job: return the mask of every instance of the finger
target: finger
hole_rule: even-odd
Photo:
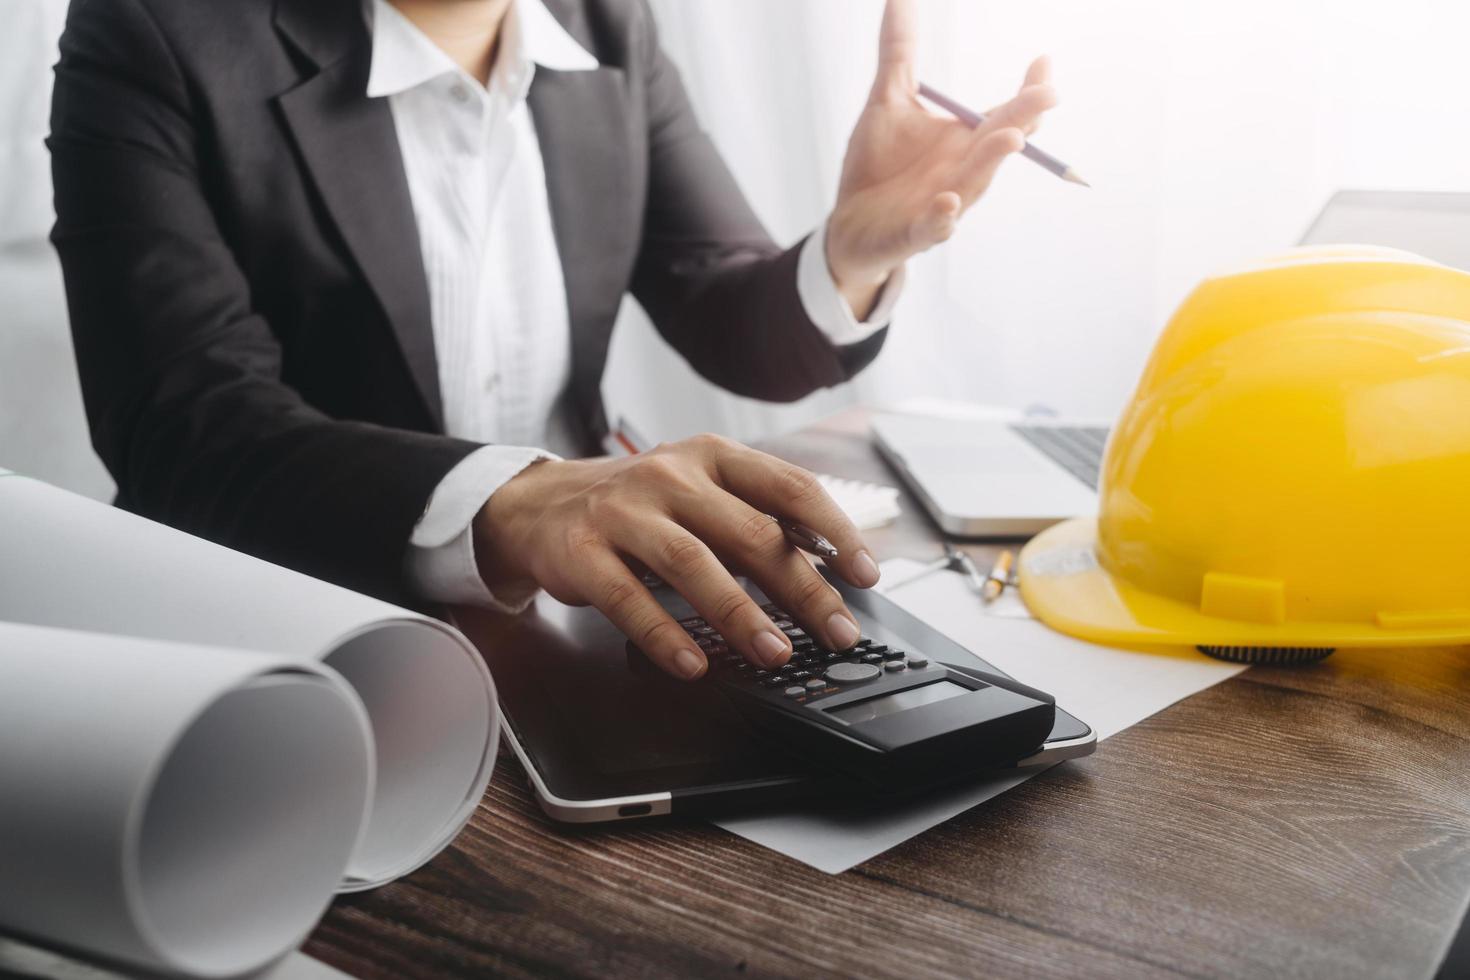
[[[1025,132],[1035,130],[1043,113],[1055,107],[1058,101],[1057,93],[1050,85],[1042,84],[1025,87],[1014,97],[994,110],[986,119],[983,129],[1017,128]]]
[[[1051,61],[1049,56],[1042,55],[1033,60],[1029,65],[1017,92],[1036,85],[1049,85],[1051,81]],[[1001,105],[995,105],[986,110],[984,114],[987,118],[1000,109]]]
[[[1006,128],[980,136],[960,167],[957,191],[965,208],[971,206],[988,188],[1001,164],[1009,155],[1019,152],[1025,145],[1024,137],[1018,129]]]
[[[838,551],[837,558],[823,560],[849,583],[864,588],[874,586],[880,577],[877,565],[854,525],[830,497],[811,473],[767,454],[743,447],[715,461],[721,485],[751,506],[767,514],[778,515],[805,525],[827,538]]]
[[[719,632],[727,644],[757,666],[768,669],[782,664],[790,657],[791,643],[732,576],[700,538],[672,520],[660,519],[642,527],[625,542],[613,541],[623,550],[639,558],[685,598],[706,621]]]
[[[1034,85],[1049,84],[1051,77],[1051,58],[1046,55],[1041,55],[1032,61],[1025,74],[1021,88],[1025,88]]]
[[[914,71],[914,65],[917,48],[917,26],[913,0],[887,0],[880,29],[877,72],[872,92],[873,101],[911,98],[917,90]]]
[[[852,648],[862,636],[860,628],[834,588],[803,554],[793,549],[778,561],[750,573],[763,592],[787,613],[824,649],[845,650]]]
[[[707,670],[708,662],[703,652],[617,556],[608,550],[583,555],[576,574],[580,592],[641,650],[648,659],[673,676],[686,680],[696,679]]]
[[[793,617],[815,639],[829,649],[847,649],[861,637],[857,624],[837,593],[788,540],[775,519],[732,495],[727,495],[729,506],[723,510],[730,518],[717,521],[704,520],[699,529],[700,534],[720,554],[755,580],[765,594]]]
[[[915,251],[921,251],[947,240],[953,235],[963,204],[960,195],[950,190],[936,195],[925,210],[911,225],[909,235],[911,245]]]

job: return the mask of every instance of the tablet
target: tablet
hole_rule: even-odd
[[[723,814],[803,799],[872,793],[839,774],[820,772],[756,732],[711,686],[656,684],[629,666],[625,637],[595,609],[563,605],[543,593],[527,613],[512,617],[479,610],[458,610],[454,621],[480,649],[496,682],[507,743],[521,762],[540,806],[553,819],[581,824],[673,814]],[[877,593],[852,588],[829,576],[870,637],[926,653],[933,660],[1001,673]],[[1017,765],[1044,764],[1091,753],[1097,740],[1090,727],[1059,709],[1052,735],[1040,751]],[[676,593],[665,588],[654,592],[677,619],[694,613]],[[767,601],[753,583],[741,583],[760,604]]]

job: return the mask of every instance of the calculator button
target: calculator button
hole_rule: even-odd
[[[842,652],[828,651],[823,654],[822,659],[829,663],[838,661],[844,658]]]
[[[889,649],[888,646],[881,644],[869,644],[866,648],[868,652],[879,654],[881,655],[887,653]]]
[[[804,669],[795,672],[791,675],[793,679],[804,681],[808,679],[812,676],[812,672]]]
[[[872,680],[880,675],[880,671],[877,667],[870,664],[854,663],[838,663],[827,669],[825,673],[826,679],[835,683],[852,684]]]
[[[891,672],[903,671],[906,667],[905,662],[901,660],[889,660],[884,663],[884,670]]]
[[[826,681],[819,678],[813,678],[805,682],[805,688],[809,691],[822,691],[826,686]]]
[[[881,655],[874,653],[868,653],[861,656],[862,663],[871,664],[881,663],[882,659],[883,659]]]
[[[905,652],[901,650],[888,650],[883,655],[884,661],[903,661],[907,656]]]
[[[921,655],[910,655],[907,661],[908,667],[912,669],[919,669],[928,666],[929,662],[928,658]]]
[[[778,675],[774,675],[762,679],[761,684],[766,687],[770,688],[779,687],[789,683],[789,679]]]
[[[800,697],[806,693],[806,688],[802,686],[792,686],[785,688],[783,694],[788,698],[795,698]]]

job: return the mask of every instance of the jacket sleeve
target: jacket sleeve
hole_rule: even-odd
[[[139,0],[74,0],[70,10],[53,95],[51,148],[57,219],[52,238],[62,262],[76,354],[93,443],[119,486],[119,502],[139,513],[260,557],[390,600],[404,601],[405,548],[438,480],[477,446],[469,442],[327,417],[282,379],[282,350],[268,323],[252,308],[248,283],[222,235],[202,182],[197,152],[208,140],[194,114],[188,87],[166,40]]]
[[[642,242],[633,277],[633,292],[662,335],[704,377],[734,393],[774,401],[794,401],[817,389],[847,381],[876,357],[887,334],[885,329],[853,345],[836,346],[808,317],[797,290],[797,268],[802,242],[784,251],[775,245],[754,214],[717,150],[697,121],[675,66],[661,50],[651,12],[640,2],[632,50],[643,78],[648,123],[649,181]]]

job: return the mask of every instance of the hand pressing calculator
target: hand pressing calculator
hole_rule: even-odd
[[[766,603],[762,608],[793,643],[794,653],[787,664],[773,671],[758,669],[729,647],[714,627],[696,615],[679,622],[709,658],[710,670],[697,684],[713,684],[753,723],[773,734],[795,754],[833,767],[885,789],[899,789],[1009,765],[1035,753],[1052,731],[1056,713],[1053,697],[1009,678],[979,670],[931,661],[923,651],[864,636],[850,650],[826,650],[777,605]],[[636,668],[663,676],[630,641],[627,649]]]

